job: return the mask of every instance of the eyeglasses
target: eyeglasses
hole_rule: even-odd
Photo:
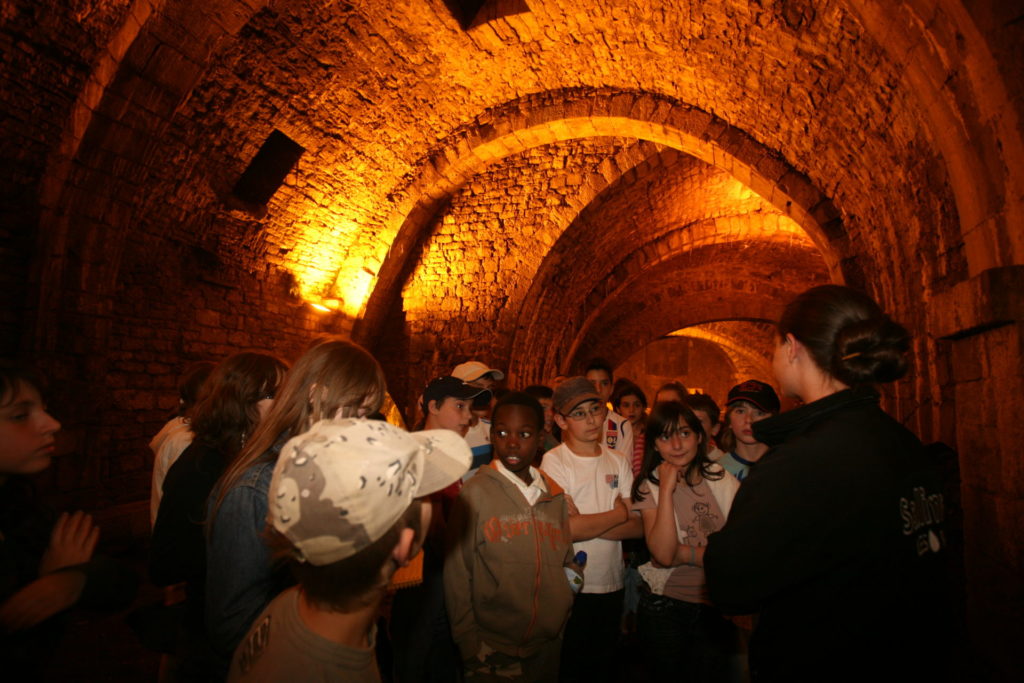
[[[602,419],[607,413],[607,407],[602,403],[596,402],[588,407],[581,407],[577,408],[568,414],[563,414],[564,417],[577,422],[586,420],[590,418]]]

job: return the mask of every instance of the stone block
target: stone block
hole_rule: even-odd
[[[956,338],[984,332],[988,329],[1010,323],[1024,321],[1024,298],[1020,294],[1024,289],[1024,265],[989,269],[946,291],[937,293],[928,311],[929,326],[937,336]]]

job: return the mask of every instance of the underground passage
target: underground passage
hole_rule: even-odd
[[[579,417],[577,376],[630,379],[654,425],[658,390],[673,383],[714,400],[722,428],[734,402],[756,405],[771,389],[774,420],[811,404],[785,354],[811,345],[785,323],[788,305],[806,291],[857,291],[907,331],[902,375],[871,383],[882,411],[923,445],[940,488],[907,495],[901,518],[925,555],[940,541],[926,532],[939,522],[951,641],[945,649],[950,681],[1019,681],[1024,592],[1024,421],[1024,4],[989,0],[592,0],[207,0],[102,0],[50,3],[11,0],[0,7],[3,117],[0,355],[7,366],[1,418],[13,426],[23,393],[50,440],[32,467],[0,471],[0,522],[5,600],[54,566],[49,524],[97,545],[64,566],[109,562],[110,605],[67,607],[38,627],[14,628],[0,605],[7,643],[44,680],[174,680],[182,605],[150,572],[159,497],[154,499],[155,437],[178,413],[182,381],[199,367],[227,383],[226,358],[263,366],[257,391],[266,411],[235,431],[230,452],[246,454],[288,398],[337,407],[337,418],[376,416],[407,431],[435,426],[430,407],[452,397],[474,406],[471,468],[493,469],[494,402],[538,384],[554,390],[554,450]],[[320,380],[297,377],[324,338],[377,388],[348,415]],[[629,615],[621,623],[612,680],[645,680],[655,669]],[[376,626],[382,680],[420,680],[400,667],[407,643],[388,636],[387,619]],[[32,513],[47,519],[36,559],[27,571],[11,530]],[[746,509],[776,450],[774,445],[736,490],[734,512]],[[610,440],[637,446],[637,467],[656,440],[639,419]],[[231,503],[220,483],[238,481],[229,462],[207,484],[214,510]],[[264,445],[284,454],[303,430],[290,426]],[[613,417],[619,402],[596,386],[592,407]],[[407,559],[431,588],[430,534],[425,555]],[[193,516],[201,547],[219,532]],[[533,485],[550,497],[554,463]],[[521,533],[494,523],[493,539]],[[568,495],[567,530],[578,501]],[[640,508],[623,513],[640,527]],[[714,596],[716,562],[707,571]]]

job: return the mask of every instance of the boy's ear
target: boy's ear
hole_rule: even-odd
[[[427,404],[428,412],[429,414],[438,415],[440,408],[438,401],[434,400],[430,400]]]
[[[568,424],[567,420],[563,417],[561,413],[556,410],[552,412],[554,421],[559,427],[563,431],[568,429]]]

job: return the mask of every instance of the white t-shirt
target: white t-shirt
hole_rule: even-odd
[[[472,454],[472,459],[470,468],[462,478],[462,482],[467,482],[476,472],[479,467],[486,465],[492,460],[492,447],[490,441],[491,420],[480,419],[476,424],[469,428],[465,437],[466,442],[470,447]]]
[[[175,417],[166,423],[162,429],[154,436],[149,445],[155,456],[151,486],[151,526],[154,526],[162,495],[162,486],[167,473],[171,466],[191,443],[193,436],[189,423],[182,417]]]
[[[556,481],[572,499],[582,515],[605,512],[613,509],[615,498],[619,495],[629,506],[633,479],[630,463],[625,457],[601,443],[601,455],[594,457],[583,457],[574,454],[567,444],[563,443],[545,454],[541,469]],[[582,550],[587,553],[583,593],[609,593],[623,588],[623,571],[622,542],[596,538],[586,541],[574,542],[574,553]]]

